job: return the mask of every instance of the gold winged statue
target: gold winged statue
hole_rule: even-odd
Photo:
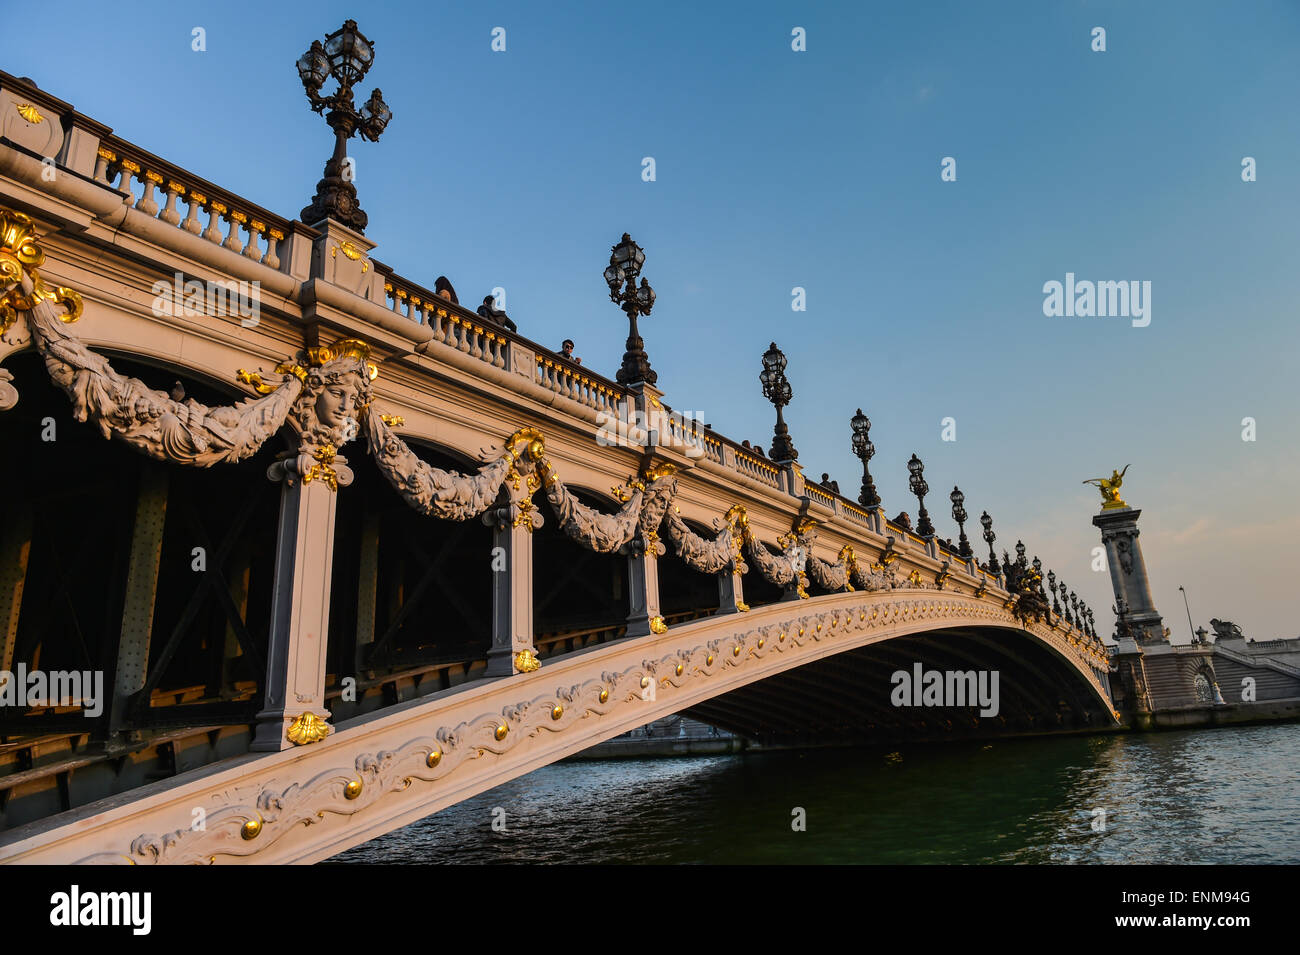
[[[1084,484],[1095,484],[1099,489],[1103,499],[1103,510],[1123,508],[1128,506],[1120,497],[1119,490],[1123,482],[1124,475],[1130,465],[1126,465],[1122,471],[1113,470],[1110,478],[1094,478],[1083,481]]]

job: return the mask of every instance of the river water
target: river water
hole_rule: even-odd
[[[336,857],[342,863],[1088,863],[1300,863],[1300,723],[1178,732],[1023,739],[981,744],[921,745],[889,750],[838,749],[659,759],[567,762],[549,766]],[[805,830],[795,831],[801,811]]]

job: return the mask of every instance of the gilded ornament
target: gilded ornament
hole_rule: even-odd
[[[552,720],[558,720],[563,716],[564,708],[562,704],[557,703],[552,706],[551,711],[551,716]]]
[[[714,654],[709,654],[706,659],[706,666],[712,666],[714,662]]]
[[[502,723],[497,726],[494,733],[494,737],[497,741],[501,741],[505,739],[509,730],[508,724]]]
[[[684,668],[683,664],[678,663],[675,668],[675,675],[679,677],[683,676]]]
[[[295,745],[305,745],[319,741],[325,738],[331,731],[330,725],[322,719],[309,712],[304,712],[290,725],[286,733],[287,739]]]
[[[1124,475],[1130,465],[1126,465],[1123,470],[1113,470],[1110,478],[1098,478],[1083,480],[1083,484],[1093,484],[1097,486],[1103,499],[1103,510],[1127,508],[1128,506],[1120,497],[1119,489],[1122,485]]]
[[[668,631],[668,627],[662,616],[655,616],[650,619],[649,626],[652,633],[657,634],[663,634]]]
[[[602,689],[600,693],[598,698],[599,702],[603,704],[608,702],[609,697],[609,693],[607,689]]]
[[[19,115],[26,121],[33,124],[39,124],[43,122],[44,118],[39,112],[34,105],[27,103],[16,104],[16,109]]]
[[[399,415],[381,414],[380,417],[383,422],[391,428],[396,428],[404,426],[405,422],[405,418]]]
[[[346,799],[351,800],[355,800],[362,793],[364,786],[363,781],[358,778],[350,781],[344,786],[343,793]]]
[[[309,484],[314,480],[319,480],[326,485],[333,491],[338,492],[338,478],[337,473],[333,466],[337,450],[331,445],[327,443],[313,450],[310,455],[317,461],[302,478],[303,485]]]
[[[514,659],[514,667],[517,672],[533,672],[541,668],[541,662],[536,658],[531,649],[525,648],[518,652]]]
[[[260,816],[256,818],[246,821],[241,828],[240,833],[242,839],[246,841],[250,841],[256,838],[261,832],[263,828],[263,821]]]
[[[426,758],[426,765],[430,768],[434,768],[439,764],[442,757],[442,754],[440,750],[435,749],[430,751],[430,752]]]

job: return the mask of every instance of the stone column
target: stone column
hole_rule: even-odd
[[[275,579],[264,704],[258,715],[252,751],[279,751],[294,745],[288,736],[291,726],[300,743],[317,741],[327,731],[329,714],[324,699],[328,625],[337,487],[351,484],[352,474],[344,458],[318,450],[313,454],[291,453],[269,467],[268,477],[283,484],[278,528]]]
[[[651,633],[661,633],[667,630],[660,613],[658,583],[658,556],[665,552],[665,546],[656,539],[647,540],[645,536],[639,535],[621,549],[628,556],[629,602],[629,614],[627,626],[627,636],[641,636]]]
[[[1117,607],[1126,612],[1124,617],[1133,638],[1140,646],[1168,642],[1163,633],[1162,619],[1155,607],[1138,538],[1137,521],[1141,511],[1126,507],[1104,509],[1091,520],[1101,531]]]
[[[533,557],[532,532],[543,524],[541,516],[531,504],[525,509],[511,499],[508,486],[502,488],[496,506],[483,513],[482,522],[493,529],[491,559],[492,587],[492,644],[489,651],[486,673],[488,677],[508,676],[534,669],[533,598]]]
[[[747,610],[748,606],[744,603],[742,574],[734,570],[724,571],[717,575],[719,590],[719,606],[718,613],[722,615]]]

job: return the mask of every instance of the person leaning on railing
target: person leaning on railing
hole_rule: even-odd
[[[489,295],[484,298],[483,302],[477,310],[477,314],[487,321],[503,327],[513,332],[517,332],[517,326],[508,316],[504,310],[495,307],[493,295]]]

